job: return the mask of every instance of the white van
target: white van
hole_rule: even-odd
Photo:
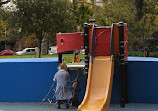
[[[57,52],[57,46],[51,46],[50,48],[49,46],[48,54],[56,54]]]

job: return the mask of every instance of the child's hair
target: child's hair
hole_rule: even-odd
[[[65,61],[63,61],[63,62],[59,64],[58,69],[62,69],[67,70],[67,66]]]

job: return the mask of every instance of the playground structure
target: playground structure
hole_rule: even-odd
[[[126,72],[125,68],[127,65],[127,24],[123,23],[115,23],[108,27],[104,26],[101,27],[94,24],[86,23],[84,25],[84,32],[76,33],[58,33],[57,36],[57,53],[59,53],[59,63],[63,62],[62,61],[62,52],[73,50],[76,50],[85,49],[85,74],[88,74],[88,78],[86,92],[84,98],[84,99],[81,104],[78,108],[78,111],[108,111],[109,106],[110,102],[112,86],[113,81],[114,63],[118,62],[118,68],[120,71],[121,90],[120,101],[120,106],[124,108],[127,101],[127,88],[126,84],[127,80],[127,70]]]
[[[57,58],[28,58],[24,59],[0,59],[1,76],[0,81],[0,100],[1,104],[0,110],[14,110],[14,109],[19,111],[24,110],[28,111],[31,104],[31,110],[35,109],[40,111],[43,110],[49,111],[51,110],[56,111],[56,107],[54,110],[50,105],[44,108],[46,109],[40,108],[46,105],[41,105],[39,108],[39,104],[33,102],[41,102],[50,89],[53,83],[53,78],[55,73],[57,72],[58,60]],[[110,104],[111,102],[110,110],[113,111],[117,110],[120,111],[125,110],[131,111],[150,110],[157,111],[158,95],[158,80],[157,82],[158,74],[158,69],[157,71],[158,63],[158,58],[146,57],[128,57],[128,67],[122,66],[123,67],[127,67],[123,69],[128,69],[128,76],[125,82],[127,73],[121,73],[119,58],[120,52],[118,55],[114,55],[114,67],[113,84],[111,98]],[[92,96],[96,97],[102,93],[97,93],[102,89],[97,89],[93,90],[94,86],[100,87],[102,85],[95,83],[100,83],[105,84],[106,80],[101,78],[108,78],[107,74],[111,73],[103,72],[101,71],[102,75],[101,76],[98,68],[104,68],[104,70],[107,70],[109,66],[108,58],[104,58],[108,64],[104,66],[99,63],[104,61],[96,61],[97,57],[93,55],[93,61],[90,60],[90,66],[94,66],[91,69],[91,75],[92,79],[90,79],[91,83],[87,83],[87,75],[85,75],[83,70],[84,66],[79,68],[75,65],[71,65],[71,70],[68,70],[71,78],[71,80],[76,80],[75,79],[79,71],[79,76],[78,80],[80,84],[81,90],[79,94],[79,102],[83,101],[87,84],[89,84],[89,93],[87,89],[87,94],[89,98],[85,99],[88,103],[90,99],[95,101],[98,98],[91,98]],[[113,38],[114,45],[118,44],[119,47],[114,47],[114,51],[116,48],[120,48],[119,43],[121,41],[115,41],[118,36],[120,28],[113,23],[113,32],[114,40]],[[84,33],[77,34],[76,38],[78,37],[82,39],[82,45],[81,49],[85,48],[84,47]],[[127,95],[128,97],[128,103],[124,109],[117,107],[119,102],[122,107],[127,101]],[[126,24],[124,24],[124,38],[126,42]],[[64,38],[65,34],[58,34],[64,39],[63,42],[65,44],[67,43]],[[28,102],[28,107],[20,106],[19,108],[20,101],[23,104],[27,104]],[[53,89],[48,98],[52,98],[54,94]],[[99,104],[108,108],[108,104]],[[126,55],[127,46],[123,49]],[[127,89],[125,85],[128,85],[128,96],[126,91]],[[112,27],[105,27],[109,29],[110,34]],[[93,78],[99,79],[99,81],[93,81]],[[125,57],[123,64],[127,62]],[[104,86],[103,91],[107,90]],[[54,98],[53,103],[57,102]],[[105,98],[106,101],[103,103],[107,103],[107,99]],[[101,108],[98,103],[97,107]],[[70,37],[67,41],[71,41]],[[127,44],[124,42],[125,47]],[[102,65],[104,67],[98,67]],[[90,92],[94,90],[96,92]],[[108,94],[106,97],[110,97]],[[75,32],[71,35],[76,34]],[[72,87],[71,83],[69,86]],[[122,85],[127,82],[127,84]],[[86,105],[85,103],[82,105]],[[90,30],[90,28],[87,29]],[[122,75],[125,74],[125,76]]]

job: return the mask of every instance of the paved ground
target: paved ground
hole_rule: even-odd
[[[46,103],[45,103],[41,105],[39,104],[41,103],[0,103],[0,111],[77,111],[77,108],[73,107],[71,107],[71,108],[67,110],[66,108],[65,110],[65,106],[62,106],[62,109],[58,110],[60,109],[56,109],[56,105],[52,104],[51,105]],[[158,111],[158,104],[128,104],[127,103],[126,108],[120,108],[119,105],[113,104],[111,106],[110,104],[110,108],[109,111]]]

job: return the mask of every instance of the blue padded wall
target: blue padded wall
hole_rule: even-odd
[[[79,84],[81,91],[79,93],[79,97],[78,98],[79,102],[82,102],[83,99],[85,94],[87,81],[87,75],[84,75],[84,71],[80,69],[79,70],[79,75],[78,75],[78,70],[70,70],[68,71],[70,75],[71,81],[75,80],[77,78],[77,74],[78,76],[78,80],[76,80],[80,83]],[[69,87],[71,90],[72,92],[72,83],[69,83]]]
[[[49,90],[53,82],[53,79],[54,75],[57,71],[58,59],[56,58],[44,58],[40,59],[1,59],[0,62],[0,71],[1,69],[0,78],[0,102],[40,102],[45,96]],[[128,60],[128,102],[133,103],[158,103],[158,79],[157,81],[158,75],[158,69],[157,71],[158,63],[158,59],[154,58],[133,57],[129,57]],[[120,94],[119,75],[119,71],[117,68],[117,64],[115,64],[115,69],[113,85],[111,100],[111,103],[119,103],[120,101]],[[79,94],[79,99],[80,103],[83,99],[86,88],[87,76],[83,74],[83,70],[80,70],[80,74],[78,80],[80,84],[81,90]],[[73,70],[69,71],[71,79],[71,81],[75,79],[77,75],[77,71],[76,70]],[[54,94],[54,91],[52,91],[49,97],[52,98]],[[71,90],[72,86],[72,83],[69,83],[69,87]]]
[[[49,90],[53,82],[53,77],[57,70],[58,60],[57,58],[45,58],[37,59],[33,58],[35,59],[1,59],[0,62],[0,71],[1,69],[0,78],[0,102],[40,102],[45,96]],[[52,95],[49,96],[52,96],[54,92],[52,90]]]
[[[146,57],[128,57],[128,102],[131,103],[158,103],[158,58]],[[111,99],[111,103],[119,103],[120,101],[120,75],[118,67],[117,68],[117,63],[115,63],[115,67],[113,81],[113,85]]]
[[[132,103],[158,103],[158,58],[142,57],[129,57],[128,72],[128,92],[129,102]]]

